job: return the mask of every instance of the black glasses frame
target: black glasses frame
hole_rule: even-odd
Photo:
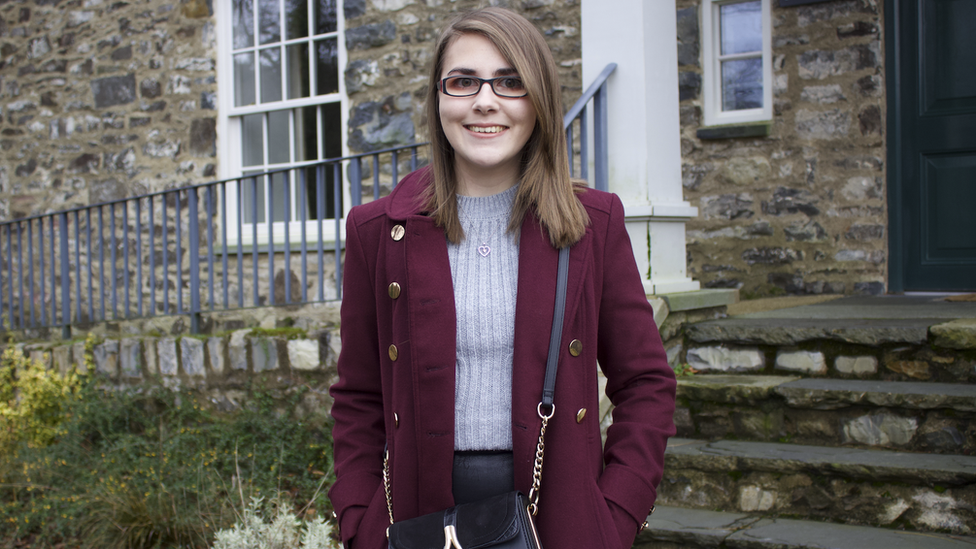
[[[485,83],[489,84],[494,94],[499,97],[510,98],[521,98],[528,96],[528,91],[520,95],[506,95],[498,92],[494,85],[496,81],[516,77],[512,75],[503,76],[487,79],[466,75],[453,75],[444,78],[439,81],[437,86],[439,91],[451,97],[468,97],[477,95],[481,90]],[[455,78],[465,78],[478,81],[479,83],[478,88],[473,93],[460,95],[450,93],[446,91],[446,81]]]

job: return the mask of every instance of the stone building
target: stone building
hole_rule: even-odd
[[[688,224],[689,272],[707,288],[739,288],[744,297],[781,294],[860,293],[877,294],[907,290],[960,291],[976,289],[976,223],[968,212],[976,204],[974,159],[972,151],[976,86],[968,68],[976,59],[973,39],[964,22],[976,20],[973,4],[922,2],[914,0],[761,0],[733,3],[716,0],[677,0],[682,162],[682,180],[687,199],[700,208],[700,215]]]
[[[491,3],[514,8],[535,23],[551,46],[560,70],[567,108],[608,62],[619,63],[610,80],[610,188],[625,198],[631,234],[649,293],[684,292],[702,287],[739,289],[745,297],[789,293],[879,293],[907,290],[971,290],[976,279],[976,226],[966,207],[974,204],[972,155],[972,113],[972,39],[960,22],[974,19],[970,3],[922,4],[926,25],[920,38],[908,22],[896,29],[892,12],[917,13],[919,0],[678,0],[664,3],[621,0],[617,12],[591,0],[197,0],[38,0],[7,2],[0,9],[0,219],[8,220],[423,141],[422,99],[430,48],[441,26],[458,11]],[[289,181],[275,180],[254,190],[228,188],[227,201],[244,206],[223,224],[255,224],[280,213],[265,204]],[[730,40],[746,45],[725,58],[720,47],[722,16],[727,18]],[[723,85],[720,68],[730,63],[746,67]],[[928,112],[904,106],[922,96]],[[348,209],[347,194],[328,208]],[[258,246],[281,235],[258,236]]]

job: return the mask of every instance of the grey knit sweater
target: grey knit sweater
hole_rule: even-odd
[[[460,451],[477,450],[510,450],[512,446],[511,423],[511,393],[515,312],[518,266],[518,239],[506,232],[517,186],[489,197],[457,196],[460,220],[466,237],[459,245],[448,243],[457,317],[457,337],[455,416],[455,449]]]

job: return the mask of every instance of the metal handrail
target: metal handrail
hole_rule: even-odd
[[[573,121],[578,119],[580,126],[580,171],[583,179],[591,180],[586,176],[588,170],[588,155],[587,106],[592,99],[594,109],[593,118],[594,173],[592,181],[596,190],[609,191],[608,148],[608,99],[607,95],[608,79],[617,67],[617,63],[610,63],[601,72],[594,81],[568,111],[564,118],[564,127],[567,133],[567,146],[569,150],[571,175],[575,175],[573,157]]]
[[[417,143],[295,165],[289,167],[72,208],[0,223],[0,330],[61,327],[63,338],[70,338],[72,325],[178,314],[190,314],[191,332],[200,333],[201,313],[244,308],[341,300],[343,200],[348,196],[353,207],[363,202],[365,170],[371,170],[372,199],[380,198],[384,186],[395,188],[403,155],[409,154],[409,170],[417,169],[423,162],[417,151],[427,143]],[[564,117],[571,173],[575,178],[577,161],[580,175],[599,189],[607,190],[607,81],[617,64],[608,65]],[[237,196],[235,224],[228,216],[228,191]],[[284,199],[285,220],[275,221],[275,200]],[[259,247],[259,219],[263,214],[267,244]],[[276,278],[283,276],[283,303],[276,302]],[[300,275],[301,294],[293,300],[292,278]],[[592,133],[594,178],[587,178]],[[328,248],[324,221],[334,223]],[[258,210],[259,189],[265,192],[266,206]],[[334,262],[335,274],[325,277],[326,262]],[[294,246],[300,257],[300,267],[291,264]],[[593,102],[593,127],[591,133],[587,112]],[[280,272],[275,269],[276,255],[285,263]],[[330,185],[332,205],[329,210],[325,195]],[[276,180],[284,183],[282,191],[275,190]],[[578,140],[574,141],[574,126],[579,127]],[[251,203],[248,211],[245,204],[248,191]],[[318,259],[310,267],[308,255]],[[245,271],[245,256],[249,256],[249,269]],[[245,251],[247,237],[252,247]],[[248,212],[252,221],[243,223]],[[301,233],[293,239],[293,228]],[[318,291],[309,296],[310,286]]]

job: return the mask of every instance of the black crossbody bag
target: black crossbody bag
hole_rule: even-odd
[[[542,398],[537,407],[537,412],[542,421],[536,449],[532,486],[528,496],[518,491],[514,491],[400,522],[394,522],[390,481],[388,453],[384,457],[383,480],[391,525],[387,531],[390,549],[542,549],[533,519],[537,513],[545,446],[544,441],[547,426],[554,413],[554,390],[566,303],[569,255],[569,246],[559,249],[555,307]]]

